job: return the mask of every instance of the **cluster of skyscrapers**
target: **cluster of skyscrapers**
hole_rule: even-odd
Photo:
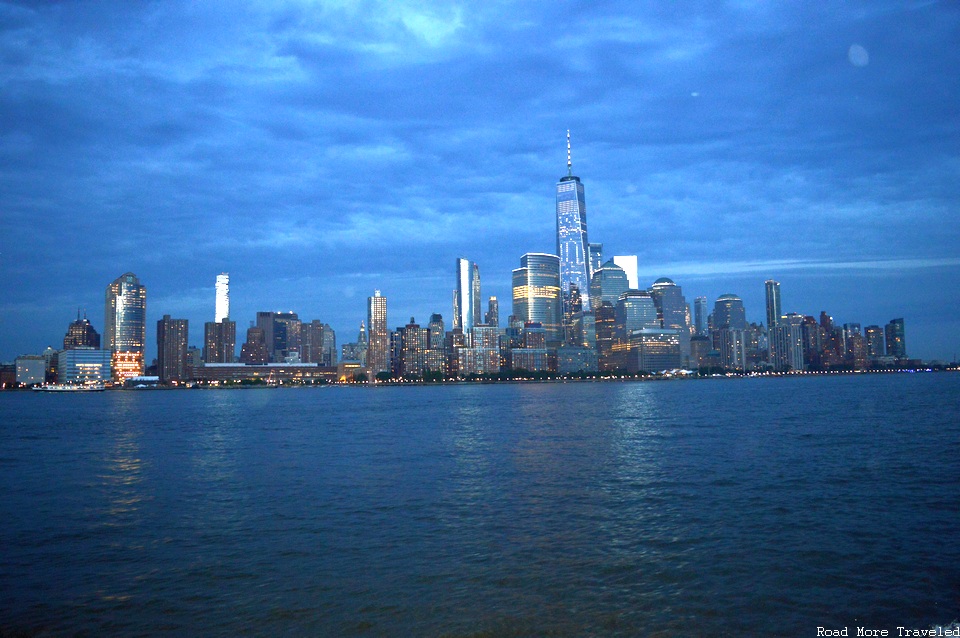
[[[230,317],[229,274],[223,273],[216,277],[214,321],[205,323],[203,349],[189,347],[189,321],[164,315],[157,323],[156,375],[161,383],[256,379],[450,378],[515,371],[564,373],[653,372],[682,368],[725,370],[792,370],[859,369],[900,364],[907,360],[903,319],[894,319],[884,326],[836,325],[824,311],[816,317],[782,312],[779,282],[765,281],[766,324],[748,323],[741,298],[731,293],[718,297],[710,310],[706,297],[695,297],[692,313],[680,286],[666,277],[640,289],[636,255],[618,255],[604,261],[602,244],[588,242],[585,187],[572,170],[570,136],[567,132],[567,172],[556,184],[556,254],[526,253],[512,273],[512,312],[501,326],[498,299],[489,296],[484,309],[479,265],[465,258],[456,259],[450,330],[440,313],[433,313],[425,326],[414,320],[391,331],[387,316],[387,297],[376,291],[367,301],[367,322],[361,321],[357,341],[344,344],[338,361],[335,331],[320,319],[303,323],[295,312],[258,312],[237,355],[236,323]],[[17,382],[57,378],[60,382],[77,383],[107,379],[125,381],[145,375],[146,290],[134,273],[126,273],[106,286],[104,340],[84,316],[69,325],[61,350],[17,359]]]
[[[392,331],[388,329],[385,298],[378,292],[368,300],[368,341],[362,329],[357,343],[344,345],[344,359],[358,361],[358,367],[376,376],[424,378],[429,375],[452,377],[515,371],[571,373],[582,372],[655,372],[679,368],[746,370],[860,369],[901,364],[906,358],[903,319],[893,319],[886,327],[868,326],[864,334],[857,323],[834,326],[831,318],[822,312],[819,320],[794,313],[781,314],[779,282],[767,281],[767,324],[748,324],[742,300],[736,294],[721,295],[709,310],[706,297],[695,298],[693,314],[679,284],[662,277],[643,289],[639,286],[636,255],[618,255],[604,261],[602,244],[588,242],[585,189],[579,177],[573,175],[569,131],[567,137],[567,172],[556,185],[556,254],[528,253],[521,256],[519,267],[512,272],[512,315],[501,325],[497,298],[491,297],[483,316],[479,265],[465,258],[456,259],[452,328],[447,331],[441,314],[433,314],[425,327],[412,320]]]

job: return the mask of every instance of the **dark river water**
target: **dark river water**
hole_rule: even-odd
[[[817,627],[898,629],[946,625],[960,616],[960,374],[945,373],[653,382],[173,391],[124,391],[71,395],[20,392],[0,394],[0,635],[351,636],[817,636]]]

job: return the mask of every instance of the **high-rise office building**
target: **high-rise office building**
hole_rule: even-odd
[[[589,244],[587,238],[587,227],[584,188],[579,178],[572,174],[572,166],[570,146],[570,135],[568,130],[567,135],[567,160],[568,174],[557,183],[556,198],[556,244],[560,267],[560,281],[563,317],[571,317],[576,311],[572,306],[574,302],[572,290],[574,286],[579,292],[581,304],[589,309]]]
[[[188,319],[172,319],[170,315],[164,315],[162,319],[157,322],[157,369],[160,382],[165,383],[181,382],[188,380],[187,365],[188,331]]]
[[[627,277],[630,289],[639,289],[638,268],[638,259],[636,255],[617,255],[612,258],[613,262],[618,266],[623,269]]]
[[[222,273],[216,277],[216,295],[215,318],[215,322],[219,323],[230,318],[229,285],[229,277],[228,273]]]
[[[111,366],[115,379],[120,380],[143,374],[143,357],[146,339],[146,290],[135,274],[127,272],[107,286],[105,296],[105,316],[104,349],[114,353]]]
[[[484,316],[484,323],[489,326],[498,327],[499,325],[499,312],[497,297],[491,296],[488,301],[488,308],[487,312]]]
[[[63,341],[63,349],[68,350],[83,347],[87,347],[96,349],[100,349],[100,336],[86,317],[81,318],[78,309],[77,320],[69,324],[68,329]]]
[[[741,298],[733,294],[724,294],[719,297],[715,303],[713,315],[713,325],[715,330],[726,329],[746,330],[747,326],[744,307]]]
[[[368,298],[368,312],[367,317],[368,335],[367,366],[375,377],[380,372],[391,372],[390,359],[390,332],[387,327],[387,298],[381,295],[380,291],[376,290],[374,296]]]
[[[264,312],[257,312],[256,319],[257,326],[263,329],[267,349],[271,362],[281,363],[288,360],[298,361],[300,356],[301,340],[300,336],[301,324],[296,312]]]
[[[631,289],[621,295],[615,307],[617,327],[623,342],[629,337],[631,331],[647,328],[660,328],[655,302],[649,292]]]
[[[335,333],[330,325],[317,320],[301,324],[301,363],[314,363],[324,366],[335,366],[337,361]]]
[[[708,336],[708,314],[707,298],[704,296],[697,296],[694,302],[694,311],[695,331],[697,336]]]
[[[611,258],[592,274],[590,296],[593,311],[599,308],[603,302],[607,302],[615,306],[620,296],[630,288],[627,276],[623,269],[614,263]]]
[[[601,268],[603,263],[603,243],[588,243],[589,259],[589,277],[591,282],[595,272]]]
[[[689,309],[682,291],[682,288],[669,278],[664,277],[655,281],[650,289],[650,293],[654,300],[662,327],[666,329],[676,329],[680,347],[681,360],[684,365],[688,363],[690,355],[690,329],[688,321]]]
[[[781,315],[781,306],[780,283],[771,279],[765,282],[766,310],[766,317],[768,329],[778,325]]]
[[[898,360],[907,358],[905,342],[905,327],[903,318],[898,318],[892,320],[885,325],[886,349],[887,355],[896,357]]]
[[[561,323],[562,311],[560,289],[560,265],[558,256],[539,253],[527,253],[520,258],[521,267],[512,271],[512,313],[519,321],[540,323],[545,330],[547,341],[553,344],[559,343],[564,338]]]

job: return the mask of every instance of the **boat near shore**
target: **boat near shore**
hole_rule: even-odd
[[[33,391],[50,392],[101,392],[105,390],[105,386],[101,383],[79,385],[75,384],[47,384],[33,387]]]

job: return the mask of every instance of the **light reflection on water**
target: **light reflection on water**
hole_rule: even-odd
[[[0,515],[0,608],[12,610],[12,626],[47,630],[51,635],[108,633],[358,635],[651,635],[657,633],[724,635],[813,635],[809,627],[850,622],[950,622],[935,615],[960,597],[958,582],[942,567],[960,560],[955,518],[955,477],[959,475],[956,375],[939,377],[605,384],[546,384],[417,388],[109,393],[82,403],[19,394],[1,398]]]

